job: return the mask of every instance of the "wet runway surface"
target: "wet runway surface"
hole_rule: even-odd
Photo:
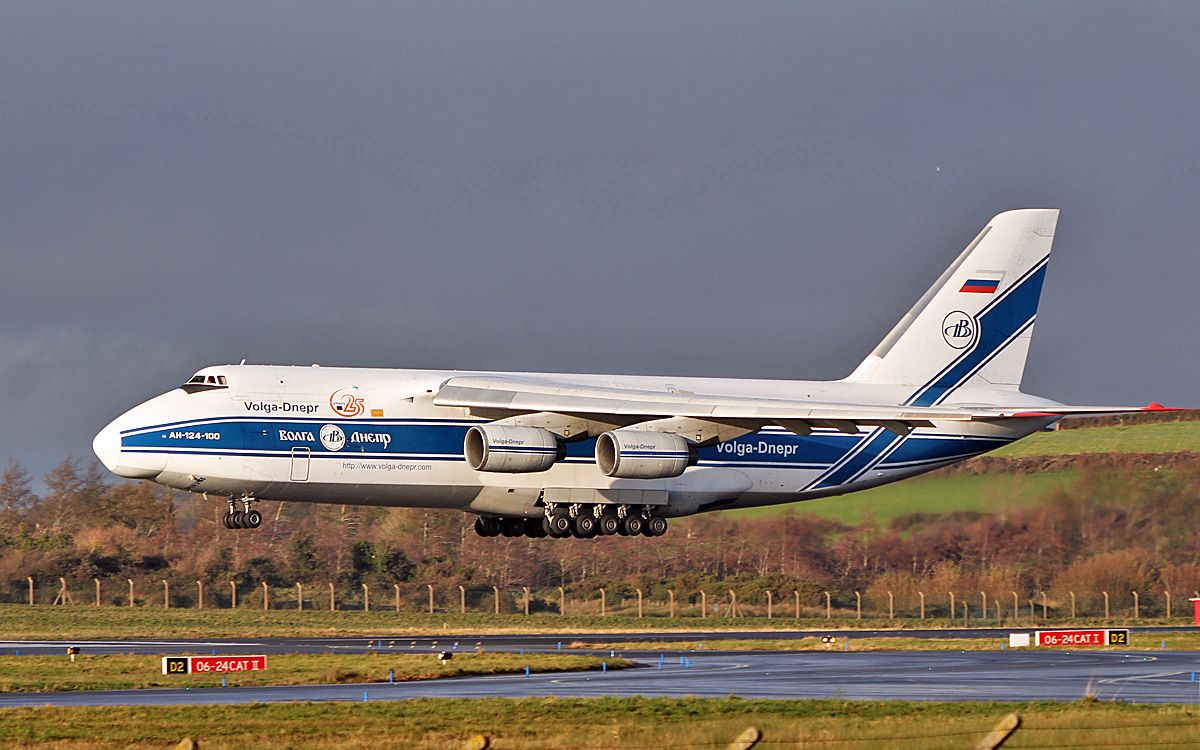
[[[373,701],[433,697],[505,697],[688,696],[762,698],[814,698],[1007,701],[1076,700],[1091,695],[1106,701],[1200,703],[1200,653],[1161,651],[1091,651],[999,650],[1000,631],[985,631],[977,637],[997,638],[996,651],[882,652],[764,652],[676,651],[624,653],[639,665],[634,669],[550,675],[473,677],[413,682],[308,686],[178,689],[0,694],[0,707],[43,705],[147,705],[226,704],[283,701]],[[81,642],[87,653],[262,653],[435,652],[441,650],[473,650],[480,641],[487,650],[555,650],[576,640],[617,642],[618,635],[420,638],[243,639],[235,641],[190,640]],[[63,653],[65,642],[9,642],[0,642],[0,654]],[[729,633],[655,634],[665,640],[701,641],[699,634],[727,640]],[[646,634],[626,634],[624,640],[647,640]],[[744,634],[757,639],[765,634]]]

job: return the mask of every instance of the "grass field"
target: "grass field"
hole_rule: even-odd
[[[118,748],[169,749],[184,735],[196,738],[204,750],[251,747],[348,748],[398,747],[442,750],[462,748],[468,738],[479,733],[491,737],[493,750],[648,750],[652,748],[723,748],[749,725],[760,728],[765,738],[759,747],[812,749],[875,748],[957,750],[971,747],[1008,712],[1020,712],[1025,723],[1004,748],[1101,747],[1108,748],[1191,747],[1200,731],[1200,709],[1190,706],[1147,706],[1090,702],[1021,704],[746,700],[734,699],[548,699],[416,700],[387,703],[305,703],[238,706],[0,709],[0,747],[103,750]]]
[[[81,641],[100,639],[234,638],[357,636],[367,639],[412,636],[436,637],[445,634],[563,633],[645,632],[649,637],[657,632],[786,630],[895,629],[899,635],[906,629],[963,626],[961,616],[953,622],[933,615],[925,619],[866,615],[861,619],[835,609],[833,619],[825,619],[823,608],[809,607],[799,621],[791,616],[790,602],[783,601],[775,618],[712,616],[702,620],[692,611],[685,617],[649,616],[562,616],[546,613],[532,615],[469,613],[439,613],[336,611],[178,609],[66,606],[0,604],[0,638]],[[1134,623],[1125,618],[1080,617],[1073,621],[1052,616],[1046,626],[1108,626],[1191,624],[1191,613],[1177,609],[1172,620],[1144,617]],[[966,624],[975,627],[996,626],[1007,623],[973,616]],[[658,609],[662,602],[647,602],[647,610]],[[4,653],[11,653],[12,646],[4,646]]]
[[[1060,430],[1036,433],[997,451],[991,455],[1016,457],[1068,455],[1087,453],[1145,453],[1200,452],[1200,421],[1189,421]]]
[[[387,682],[390,674],[396,682],[451,677],[522,673],[527,666],[533,672],[551,672],[599,670],[604,661],[610,669],[630,667],[627,660],[563,654],[458,653],[450,660],[440,661],[435,653],[400,654],[383,651],[370,654],[289,654],[268,656],[266,670],[228,674],[228,684],[233,686],[289,685]],[[72,691],[180,687],[213,687],[221,684],[221,675],[186,675],[166,676],[161,673],[161,657],[154,655],[90,655],[84,652],[73,663],[64,656],[0,656],[0,692]]]
[[[787,615],[792,609],[784,601],[775,618],[713,616],[702,620],[692,611],[685,617],[647,616],[562,616],[546,613],[532,615],[469,613],[439,613],[336,611],[178,609],[66,606],[0,604],[0,638],[82,641],[96,639],[235,638],[358,636],[365,638],[416,636],[435,637],[440,634],[575,633],[716,631],[878,629],[932,628],[963,625],[961,617],[950,623],[945,617],[911,618],[864,617],[861,621],[836,609],[834,619],[826,620],[822,608],[810,607],[800,621]],[[1177,609],[1174,619],[1142,618],[1136,624],[1149,625],[1190,624],[1190,613]],[[1081,617],[1072,622],[1052,617],[1050,625],[1104,625],[1101,618]],[[974,616],[966,623],[975,627],[1002,624],[993,619],[983,620]],[[1118,616],[1107,623],[1113,626],[1134,624]],[[661,608],[662,602],[647,602],[647,610]],[[12,646],[4,646],[4,653],[11,653]]]
[[[979,512],[1002,512],[1008,509],[1038,504],[1055,491],[1066,486],[1078,476],[1076,471],[1066,470],[1021,474],[994,471],[978,475],[947,473],[935,473],[856,493],[793,504],[723,512],[728,517],[771,517],[789,513],[816,515],[852,525],[869,518],[883,525],[898,517],[914,513]],[[1192,421],[1071,429],[1037,433],[990,454],[998,457],[1025,458],[1102,453],[1149,453],[1200,452],[1200,421]]]
[[[788,513],[813,514],[852,525],[869,518],[884,526],[896,517],[917,513],[936,514],[950,512],[996,512],[1039,503],[1047,496],[1069,484],[1076,475],[1072,470],[1021,475],[992,473],[984,475],[938,474],[915,478],[843,496],[825,498],[787,505],[724,511],[725,517],[770,517]]]

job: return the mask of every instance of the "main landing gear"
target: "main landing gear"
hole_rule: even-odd
[[[262,519],[261,513],[251,507],[256,498],[244,497],[240,499],[243,510],[235,510],[235,500],[231,498],[229,502],[229,510],[223,517],[223,524],[228,529],[256,529],[261,525]]]
[[[639,506],[623,506],[578,504],[569,506],[553,505],[547,507],[544,518],[537,519],[487,516],[479,516],[475,522],[475,532],[482,537],[503,536],[507,537],[554,538],[574,537],[583,539],[611,535],[656,537],[666,534],[668,524],[665,518],[652,515],[650,508]]]

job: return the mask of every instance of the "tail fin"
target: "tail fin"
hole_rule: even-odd
[[[908,404],[929,406],[943,401],[963,385],[1018,389],[1020,385],[1058,215],[1058,209],[1025,209],[1006,212],[994,217],[847,380],[853,382],[914,386]]]

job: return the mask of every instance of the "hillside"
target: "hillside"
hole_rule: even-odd
[[[1173,458],[1173,463],[1200,461],[1200,421],[1166,421],[1131,424],[1110,424],[1090,419],[1084,426],[1038,433],[986,456],[924,476],[848,495],[780,506],[726,512],[728,516],[751,518],[791,513],[815,515],[853,525],[869,518],[884,526],[893,519],[913,513],[998,512],[1038,504],[1050,494],[1065,488],[1079,476],[1079,465],[1098,466],[1110,464],[1124,468],[1139,463],[1138,458],[1153,458],[1155,463],[1162,463],[1164,458]]]

